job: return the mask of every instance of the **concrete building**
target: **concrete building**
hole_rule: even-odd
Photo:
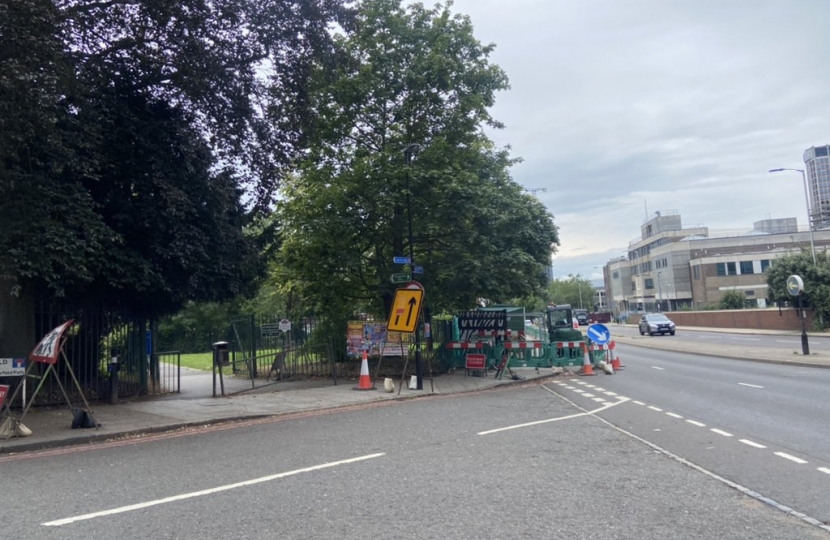
[[[808,189],[810,196],[810,219],[814,230],[830,227],[830,145],[807,148],[804,154],[805,171],[808,184]]]
[[[767,290],[765,270],[779,257],[810,248],[809,231],[799,231],[796,218],[766,219],[755,222],[749,231],[710,231],[707,227],[699,226],[684,228],[679,214],[672,212],[662,214],[658,212],[643,224],[640,237],[630,242],[627,256],[611,260],[604,267],[606,290],[614,313],[642,311],[673,311],[685,308],[695,308],[718,303],[726,290],[743,290],[750,306],[767,307]],[[830,248],[830,229],[814,232],[815,249],[822,250]]]

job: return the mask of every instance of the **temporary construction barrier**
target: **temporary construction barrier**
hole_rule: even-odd
[[[610,362],[614,370],[617,371],[624,369],[625,366],[622,365],[619,357],[616,352],[616,345],[614,340],[609,343],[609,350]]]

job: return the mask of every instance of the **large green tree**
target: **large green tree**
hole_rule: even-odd
[[[0,0],[0,276],[15,289],[36,287],[71,298],[121,300],[152,311],[171,311],[187,299],[220,299],[242,292],[258,272],[257,245],[242,231],[250,219],[242,205],[243,188],[248,190],[247,203],[259,211],[267,207],[279,179],[303,146],[310,115],[307,92],[311,61],[325,64],[332,51],[329,27],[336,22],[348,27],[348,13],[338,0],[251,0],[183,1]]]
[[[574,308],[582,308],[592,311],[593,309],[595,289],[590,281],[580,275],[569,274],[566,278],[561,278],[552,280],[547,287],[548,296],[556,305],[565,304],[569,304]]]
[[[773,303],[789,302],[793,305],[797,305],[797,299],[789,295],[786,288],[786,282],[789,276],[794,275],[800,276],[804,283],[804,290],[802,294],[803,306],[814,308],[818,316],[817,320],[826,324],[830,323],[830,258],[825,250],[816,253],[816,262],[814,263],[810,252],[803,251],[798,253],[776,258],[767,270],[768,300]]]
[[[354,31],[337,39],[342,56],[333,73],[325,64],[316,66],[311,97],[317,115],[311,152],[296,176],[287,181],[279,213],[284,241],[279,280],[313,301],[313,307],[345,311],[359,307],[385,315],[395,286],[390,283],[390,275],[408,269],[393,263],[393,256],[410,255],[407,207],[411,204],[412,233],[416,265],[425,267],[419,278],[426,286],[428,303],[433,309],[448,310],[470,307],[481,297],[496,301],[529,295],[543,288],[551,254],[558,241],[557,230],[544,206],[510,178],[509,169],[514,162],[507,150],[495,148],[482,131],[483,126],[501,127],[488,113],[497,92],[509,87],[504,72],[488,60],[494,46],[482,44],[475,38],[469,18],[451,13],[451,3],[429,9],[418,3],[404,7],[397,0],[367,0],[359,3]],[[416,143],[419,150],[407,165],[403,151]]]

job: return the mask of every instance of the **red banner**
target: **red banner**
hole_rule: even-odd
[[[61,346],[61,340],[65,332],[71,325],[74,321],[70,319],[61,325],[55,328],[45,335],[29,355],[30,361],[48,364],[54,364],[57,362]]]
[[[0,407],[2,407],[4,403],[7,394],[10,387],[7,385],[0,385]]]

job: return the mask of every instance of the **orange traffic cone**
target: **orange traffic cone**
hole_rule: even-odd
[[[592,365],[590,361],[590,357],[587,343],[581,343],[584,355],[583,367],[580,372],[580,375],[585,376],[596,375],[593,371]]]
[[[611,357],[611,365],[615,371],[621,370],[625,367],[622,365],[620,360],[616,353],[615,346],[615,341],[611,341],[609,348],[609,353]]]
[[[371,382],[369,374],[368,360],[367,356],[367,352],[364,348],[362,359],[360,373],[359,382],[358,386],[353,388],[355,390],[371,390],[375,389]]]

